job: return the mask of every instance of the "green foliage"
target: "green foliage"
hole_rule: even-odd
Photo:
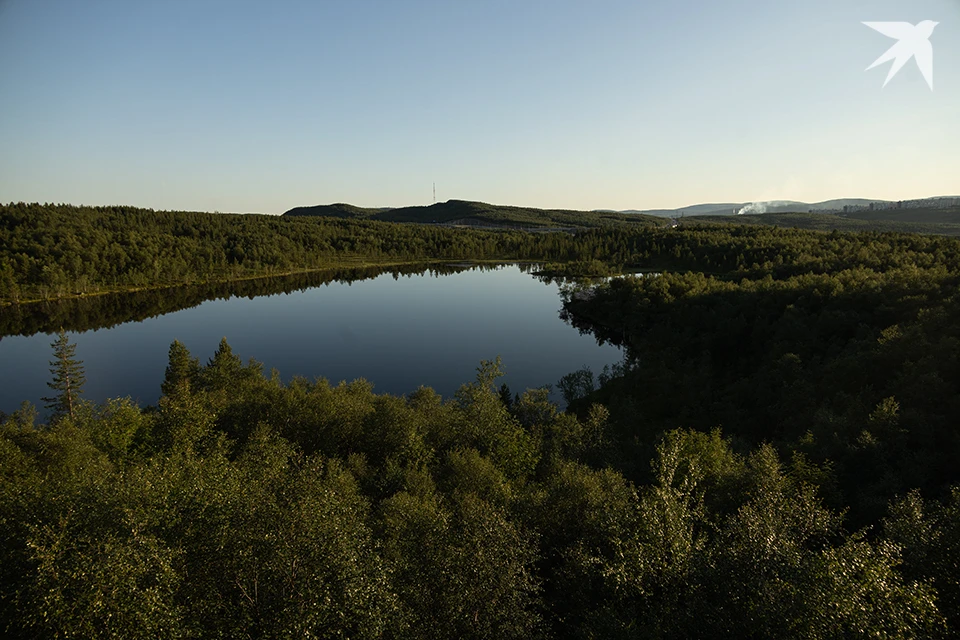
[[[731,453],[716,434],[672,433],[662,442],[654,466],[656,483],[642,491],[633,520],[610,549],[584,549],[579,556],[578,581],[593,580],[596,601],[603,603],[586,615],[584,623],[602,637],[712,638],[762,638],[935,637],[946,631],[931,584],[907,579],[900,572],[898,547],[882,542],[870,543],[861,535],[844,536],[839,517],[820,504],[812,488],[785,475],[772,448],[761,447],[744,459]],[[710,499],[715,490],[725,494],[722,500]]]
[[[38,527],[30,535],[27,544],[36,567],[34,580],[20,602],[25,614],[25,625],[40,635],[61,638],[127,638],[136,637],[169,638],[182,637],[181,613],[173,599],[179,578],[174,566],[175,554],[152,536],[135,531],[127,534],[72,527],[69,521]]]
[[[99,450],[106,454],[113,463],[121,463],[131,456],[136,442],[149,434],[152,422],[152,416],[145,414],[127,397],[126,399],[110,399],[94,410],[90,420],[84,425],[89,431],[91,443]]]
[[[191,356],[185,346],[176,339],[171,345],[169,350],[168,363],[165,373],[164,381],[161,386],[161,392],[167,396],[174,395],[180,389],[188,393],[191,385],[195,384],[200,370],[199,360]]]
[[[960,565],[960,487],[954,487],[942,500],[925,502],[917,490],[910,492],[891,505],[889,517],[884,520],[884,537],[901,550],[904,564],[903,572],[909,579],[928,581],[937,589],[937,604],[954,634],[960,625],[960,581],[957,576]]]
[[[550,278],[587,278],[591,279],[619,275],[623,269],[616,266],[611,266],[600,260],[595,259],[590,261],[582,260],[563,264],[551,263],[547,264],[536,274]]]
[[[404,634],[412,637],[435,638],[463,637],[472,638],[520,638],[541,636],[542,630],[537,605],[538,588],[532,571],[535,549],[532,540],[507,520],[504,513],[472,492],[458,493],[451,505],[445,506],[434,499],[418,499],[402,492],[384,503],[381,525],[385,542],[384,551],[394,569],[403,608]]]
[[[482,361],[474,383],[461,386],[455,395],[461,411],[461,421],[450,435],[446,447],[475,447],[485,455],[489,455],[496,465],[512,478],[526,477],[533,472],[539,457],[538,444],[535,433],[528,429],[504,406],[495,383],[502,374],[500,356],[493,361]],[[514,409],[515,414],[524,402],[522,397]]]
[[[491,504],[503,508],[511,507],[514,497],[510,482],[491,460],[483,456],[475,449],[449,451],[439,472],[440,485],[444,493],[461,498],[469,494],[473,494]]]

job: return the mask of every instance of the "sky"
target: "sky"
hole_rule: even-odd
[[[199,0],[0,0],[0,202],[49,202],[96,205],[125,204],[157,209],[281,213],[295,206],[340,202],[372,207],[428,204],[452,198],[522,206],[620,210],[680,207],[703,202],[806,201],[859,197],[898,200],[960,193],[960,0],[809,0],[805,2],[666,0],[486,0],[480,1],[328,0],[258,2]],[[884,87],[889,63],[864,71],[896,41],[861,24],[865,21],[940,21],[933,34],[934,86],[932,92],[912,60]]]

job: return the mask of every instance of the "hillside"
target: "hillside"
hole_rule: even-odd
[[[285,212],[283,216],[302,216],[358,218],[390,222],[408,222],[432,224],[452,224],[468,226],[524,227],[531,228],[584,227],[599,227],[623,225],[638,226],[663,226],[663,219],[648,215],[628,215],[616,212],[595,212],[517,207],[458,200],[449,201],[426,206],[418,206],[389,209],[373,209],[361,208],[346,204],[319,205],[308,207],[298,207]]]
[[[941,208],[910,208],[869,211],[871,210],[858,211],[842,214],[842,217],[867,221],[876,221],[937,224],[960,224],[960,205]]]
[[[958,196],[940,196],[900,202],[858,198],[850,198],[836,199],[813,203],[786,200],[740,203],[716,203],[692,205],[675,209],[627,210],[619,213],[642,214],[673,218],[692,216],[726,216],[739,212],[746,214],[785,213],[839,213],[863,219],[901,220],[911,222],[949,222],[953,220],[925,219],[913,219],[896,216],[913,212],[947,208],[958,200]],[[889,214],[893,217],[866,217],[874,214]],[[872,206],[876,206],[877,211],[868,210]],[[895,205],[902,208],[886,209]]]
[[[748,215],[706,216],[685,217],[682,221],[684,225],[737,224],[748,225],[765,225],[815,230],[870,231],[929,234],[949,236],[960,236],[960,211],[945,209],[920,209],[914,210],[868,211],[840,215],[821,213],[769,213]]]
[[[833,212],[841,210],[846,206],[861,206],[865,207],[873,203],[886,204],[886,201],[851,198],[847,199],[838,199],[815,203],[811,203],[795,201],[775,201],[744,203],[717,203],[701,204],[672,209],[638,210],[627,210],[620,213],[635,214],[642,214],[673,218],[693,216],[727,216],[744,209],[746,214],[776,213],[807,212]]]
[[[328,205],[318,205],[311,207],[297,207],[286,212],[284,215],[295,216],[317,216],[326,217],[367,219],[390,210],[385,208],[363,208],[343,203],[336,203]]]
[[[672,218],[681,216],[704,215],[725,215],[744,206],[744,204],[728,203],[706,203],[673,209],[625,210],[620,212],[633,215],[652,215],[660,217],[668,217]]]

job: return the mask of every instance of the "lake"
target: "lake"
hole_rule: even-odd
[[[111,397],[130,396],[144,405],[158,401],[170,343],[177,338],[205,364],[224,336],[243,361],[253,358],[263,363],[266,373],[276,367],[285,382],[295,376],[324,377],[333,382],[365,378],[381,393],[408,394],[423,384],[448,397],[462,384],[473,380],[480,361],[501,355],[506,376],[502,379],[514,392],[557,382],[561,376],[587,365],[597,374],[603,367],[623,359],[619,348],[608,344],[600,347],[592,335],[583,335],[560,318],[559,284],[547,283],[510,264],[489,269],[473,268],[454,273],[383,274],[363,280],[335,282],[280,294],[210,300],[174,312],[104,328],[68,332],[87,373],[84,398],[99,402]],[[42,409],[41,397],[48,394],[49,366],[53,336],[45,332],[28,336],[13,335],[0,338],[0,411],[11,412],[27,399]]]

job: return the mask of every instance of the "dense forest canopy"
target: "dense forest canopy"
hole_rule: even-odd
[[[899,497],[878,529],[850,532],[820,493],[829,469],[764,445],[740,451],[718,431],[670,430],[657,438],[646,483],[634,484],[610,463],[621,443],[606,408],[592,403],[582,417],[558,412],[538,390],[511,397],[498,391],[499,362],[482,362],[476,379],[446,401],[423,387],[406,398],[375,394],[363,380],[337,386],[300,379],[285,386],[254,361],[244,364],[225,341],[205,366],[174,342],[158,407],[144,410],[123,400],[81,405],[40,426],[27,406],[0,425],[0,527],[4,541],[0,571],[0,617],[10,637],[426,637],[527,638],[550,637],[760,638],[935,637],[955,628],[958,598],[954,573],[960,547],[960,491],[928,504],[918,492]]]
[[[368,262],[382,263],[464,258],[476,255],[505,256],[515,252],[522,235],[466,234],[448,229],[391,225],[362,221],[279,218],[275,216],[165,212],[119,207],[84,207],[13,204],[0,209],[0,296],[5,301],[59,298],[108,290],[201,283],[342,266],[361,266]]]
[[[615,370],[570,372],[557,383],[570,405],[561,413],[542,390],[513,391],[498,384],[499,362],[482,362],[476,379],[449,399],[423,388],[405,397],[374,394],[369,384],[297,379],[286,385],[253,360],[245,364],[224,339],[211,361],[201,364],[179,343],[172,344],[159,404],[142,408],[120,398],[96,406],[79,396],[82,365],[61,338],[52,357],[53,417],[41,425],[29,404],[0,422],[0,619],[11,637],[398,637],[745,638],[951,637],[960,632],[960,310],[960,242],[951,238],[897,233],[817,231],[726,223],[663,228],[622,225],[560,233],[470,230],[345,218],[236,216],[13,204],[2,209],[3,322],[49,329],[51,320],[90,312],[89,300],[65,300],[84,282],[89,291],[181,285],[172,306],[228,291],[230,278],[337,267],[453,260],[531,260],[554,276],[603,275],[646,267],[651,273],[565,287],[564,313],[582,330],[625,345],[630,357]],[[121,322],[124,296],[119,294],[101,307],[102,316]],[[281,281],[289,288],[329,276],[301,274]],[[139,313],[152,313],[159,303],[140,294]],[[249,295],[273,284],[247,281]]]

